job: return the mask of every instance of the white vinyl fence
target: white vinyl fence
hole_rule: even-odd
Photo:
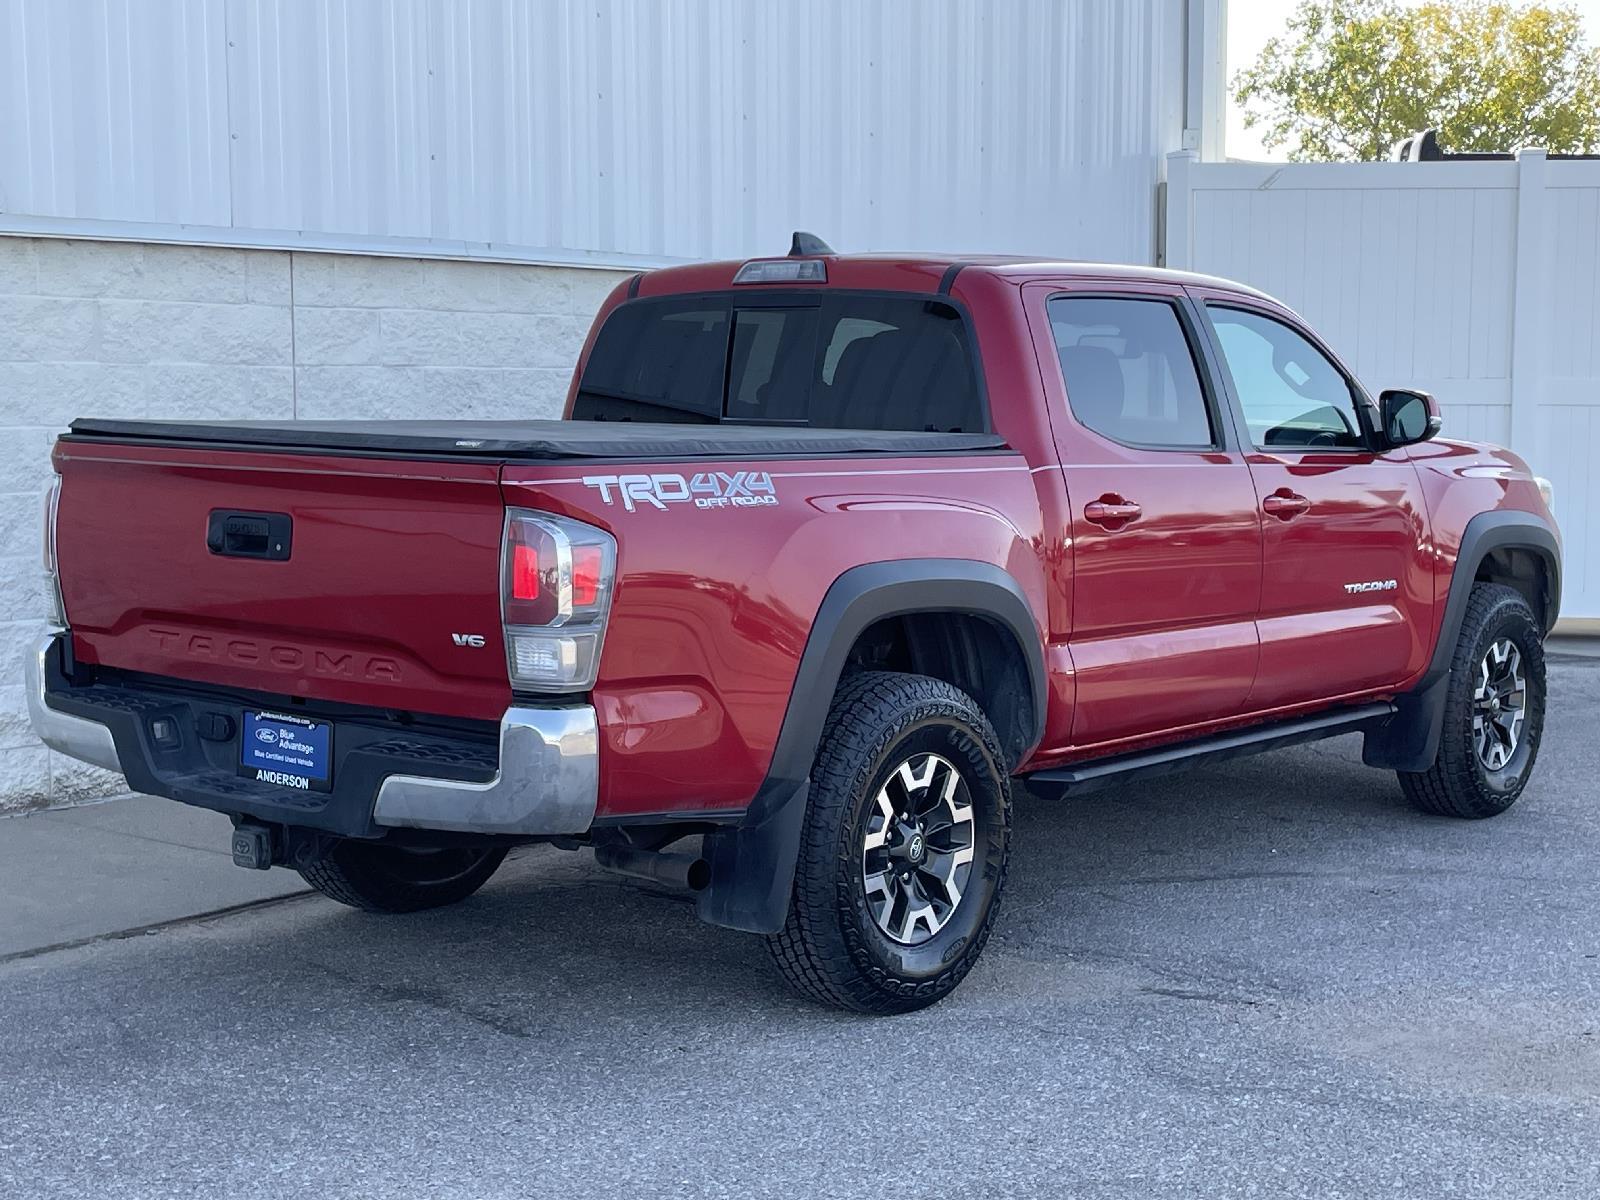
[[[1445,412],[1445,435],[1508,445],[1555,484],[1555,509],[1565,542],[1564,618],[1600,618],[1600,487],[1591,486],[1591,464],[1600,454],[1600,160],[1548,160],[1542,150],[1526,150],[1513,161],[1324,164],[1200,163],[1190,151],[1168,156],[1164,264],[1240,280],[1274,295],[1301,313],[1337,350],[1374,394],[1385,387],[1416,386],[1436,394]]]

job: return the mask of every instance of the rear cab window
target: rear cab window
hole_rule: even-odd
[[[599,334],[584,373],[578,405],[603,405],[605,419],[656,421],[716,421],[720,415],[722,378],[730,316],[727,306],[699,300],[664,300],[624,305],[611,314]]]
[[[629,301],[614,311],[602,326],[582,375],[572,414],[575,419],[751,424],[894,431],[988,432],[990,427],[970,331],[959,308],[939,297],[813,291],[800,293],[724,294]]]

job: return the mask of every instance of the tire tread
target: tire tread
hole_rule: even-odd
[[[926,676],[874,671],[849,676],[836,691],[815,761],[789,916],[782,930],[766,939],[768,950],[781,975],[803,996],[825,1005],[874,1014],[904,1013],[931,1004],[952,990],[970,970],[987,941],[997,915],[1009,866],[1009,855],[1002,855],[989,912],[973,938],[937,977],[910,986],[878,969],[866,971],[858,964],[864,956],[859,934],[849,922],[839,922],[840,905],[848,905],[848,871],[856,868],[852,848],[838,833],[840,822],[848,822],[858,799],[853,788],[859,765],[875,761],[906,726],[932,710],[966,722],[979,737],[995,765],[1005,763],[996,735],[976,702],[950,684]],[[1010,783],[1001,765],[1002,822],[1009,828]],[[843,945],[836,937],[843,924]]]
[[[1402,791],[1417,809],[1431,814],[1466,819],[1482,819],[1497,815],[1514,803],[1522,788],[1507,799],[1486,794],[1479,775],[1475,749],[1468,738],[1464,753],[1457,741],[1461,727],[1470,729],[1474,659],[1485,629],[1511,611],[1521,616],[1537,630],[1537,619],[1522,594],[1503,584],[1477,583],[1472,588],[1451,662],[1451,681],[1445,705],[1445,731],[1433,764],[1423,772],[1397,772]],[[1533,748],[1536,753],[1540,730],[1530,724],[1529,735],[1536,739]],[[1544,684],[1540,666],[1539,687]],[[1530,673],[1536,664],[1529,662]]]

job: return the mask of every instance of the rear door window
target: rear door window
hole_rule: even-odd
[[[987,431],[988,421],[969,333],[955,306],[933,298],[867,295],[840,292],[789,298],[741,296],[635,301],[616,309],[601,329],[583,376],[573,414],[576,419],[725,422],[855,429],[969,432]]]
[[[1184,328],[1173,303],[1154,298],[1058,297],[1049,301],[1048,312],[1070,406],[1077,422],[1108,438],[1130,446],[1163,449],[1201,449],[1217,445],[1211,414]]]

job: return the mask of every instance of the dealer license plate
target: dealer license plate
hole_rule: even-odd
[[[332,726],[328,723],[266,711],[247,711],[243,714],[239,772],[259,781],[302,790],[328,791],[331,787],[332,751]]]

